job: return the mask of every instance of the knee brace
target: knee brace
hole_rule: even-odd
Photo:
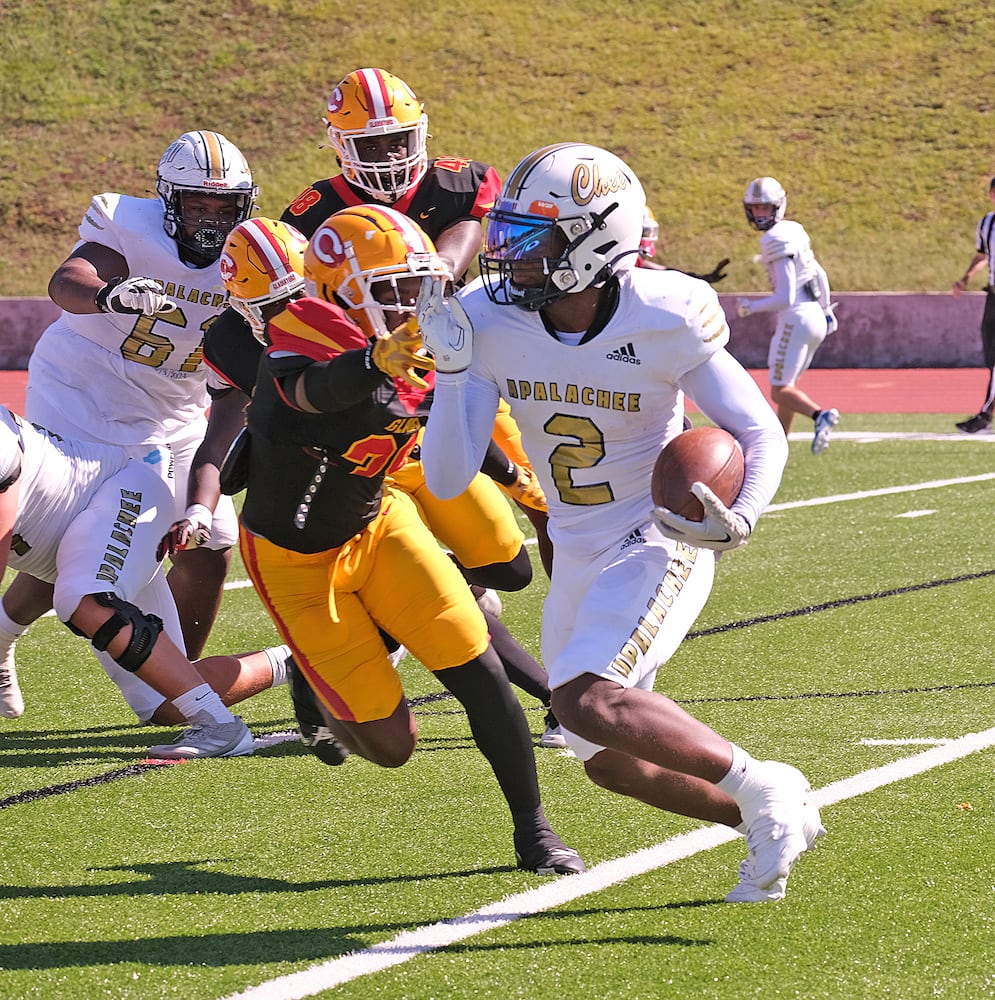
[[[148,659],[164,626],[162,620],[154,614],[145,614],[136,606],[119,598],[116,594],[108,592],[90,595],[102,606],[112,608],[113,614],[95,633],[90,639],[92,645],[98,652],[105,652],[109,645],[121,630],[129,624],[132,628],[131,638],[123,652],[114,658],[115,662],[130,672],[137,672]],[[69,628],[78,635],[85,635],[70,623]]]

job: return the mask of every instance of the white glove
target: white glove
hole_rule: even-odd
[[[436,371],[444,373],[454,373],[463,371],[469,367],[472,358],[473,332],[472,324],[457,299],[444,297],[444,282],[430,277],[424,277],[416,305],[419,326],[424,346],[431,352],[435,359]]]
[[[751,314],[751,309],[749,300],[741,298],[737,300],[737,313],[740,318],[745,318]]]
[[[96,293],[95,300],[101,312],[153,316],[159,313],[170,311],[176,308],[175,303],[166,296],[161,283],[151,278],[138,276],[126,278],[113,278]]]
[[[835,309],[839,303],[832,303],[824,310],[827,326],[827,335],[831,335],[837,331],[839,326],[838,321],[835,315]]]
[[[733,512],[723,504],[713,492],[703,482],[695,482],[690,489],[704,506],[705,516],[702,522],[693,521],[682,517],[663,507],[654,507],[652,513],[654,520],[664,534],[693,546],[721,550],[733,549],[744,545],[748,540],[752,530],[750,524],[740,515]]]

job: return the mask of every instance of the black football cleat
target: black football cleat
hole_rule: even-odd
[[[550,829],[545,829],[526,838],[515,834],[515,854],[518,868],[542,875],[566,875],[586,872],[586,867],[578,852],[564,844],[557,834]]]
[[[983,411],[972,417],[966,419],[955,424],[956,428],[962,433],[969,434],[985,433],[991,430],[992,422],[992,418],[990,414]]]
[[[291,657],[287,664],[290,692],[302,742],[316,757],[329,766],[341,765],[349,754],[349,750],[338,741],[328,728],[318,706],[314,692]]]

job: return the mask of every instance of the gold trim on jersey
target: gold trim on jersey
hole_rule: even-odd
[[[645,654],[662,627],[671,607],[679,596],[694,567],[698,554],[697,548],[678,542],[676,552],[664,577],[647,605],[647,614],[639,619],[629,638],[614,658],[609,668],[627,678],[636,667],[639,656]]]

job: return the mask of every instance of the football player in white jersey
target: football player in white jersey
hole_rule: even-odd
[[[67,439],[31,424],[0,406],[0,576],[8,565],[52,586],[56,613],[71,630],[90,639],[98,658],[112,676],[124,675],[123,692],[142,723],[190,725],[174,743],[152,747],[149,756],[173,758],[245,755],[254,751],[253,737],[245,724],[225,707],[269,686],[278,673],[285,676],[285,663],[291,652],[285,646],[237,657],[211,656],[194,665],[181,652],[182,637],[175,606],[155,553],[156,544],[173,516],[172,492],[150,464],[130,459],[123,449]]]
[[[428,486],[442,498],[458,494],[477,470],[501,398],[509,404],[547,500],[555,560],[543,616],[542,657],[549,671],[553,710],[594,783],[662,809],[732,826],[747,836],[749,851],[729,900],[780,899],[791,867],[823,831],[804,776],[789,764],[756,760],[653,689],[657,670],[674,653],[703,606],[711,588],[716,551],[741,546],[777,489],[788,448],[774,415],[750,376],[725,350],[729,330],[716,295],[708,284],[679,272],[636,269],[645,194],[633,171],[615,155],[585,143],[560,143],[534,151],[513,170],[488,217],[480,278],[448,300],[426,286],[419,300],[419,323],[439,372],[422,451]],[[682,429],[685,392],[707,417],[738,437],[746,458],[745,484],[731,510],[702,488],[706,520],[692,523],[651,504],[651,472],[659,450]]]
[[[67,437],[120,446],[158,471],[172,485],[179,519],[185,512],[187,471],[206,428],[207,390],[202,345],[205,330],[226,304],[218,260],[228,232],[251,214],[257,192],[243,154],[223,134],[202,130],[184,133],[165,150],[158,167],[155,199],[105,193],[94,197],[79,227],[79,242],[50,279],[49,294],[64,312],[42,335],[30,359],[25,414],[31,420]],[[219,608],[232,545],[238,537],[234,506],[226,496],[215,511],[203,545],[174,554],[168,578],[179,611],[187,655],[199,657]],[[14,677],[13,643],[26,626],[51,606],[51,590],[19,577],[5,595],[0,615],[0,657],[7,678]],[[0,714],[21,714],[6,700],[0,688]]]
[[[796,413],[810,416],[814,422],[814,435],[810,450],[815,454],[821,454],[828,445],[832,431],[841,418],[837,409],[821,407],[797,385],[799,378],[810,367],[816,351],[826,337],[838,328],[826,273],[813,254],[807,232],[798,222],[785,219],[786,193],[778,181],[771,177],[759,177],[750,182],[744,195],[744,207],[749,224],[760,232],[761,257],[767,271],[773,293],[761,299],[741,298],[736,303],[740,318],[759,312],[776,312],[776,325],[769,349],[768,360],[771,395],[785,434],[789,432]]]

